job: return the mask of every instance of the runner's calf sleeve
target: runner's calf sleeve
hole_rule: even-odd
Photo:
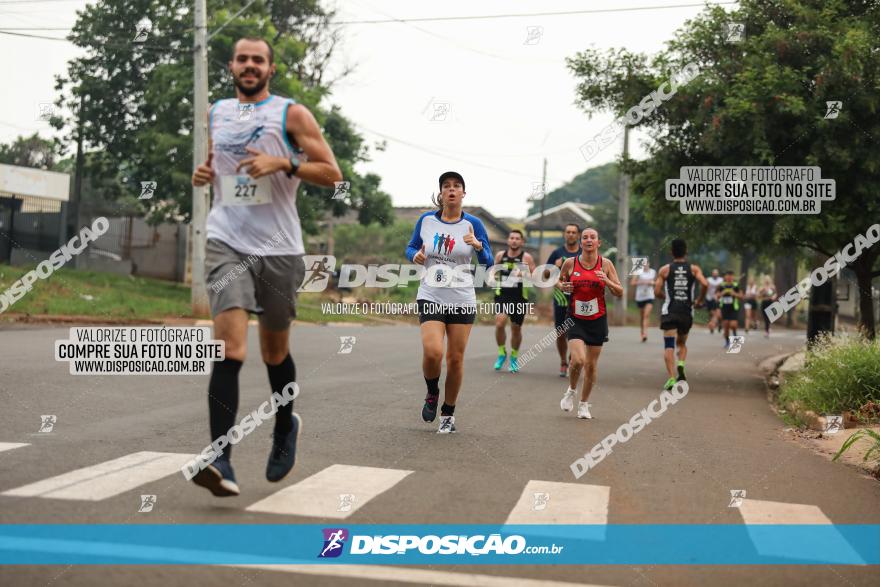
[[[296,376],[296,371],[295,364],[289,352],[279,365],[266,365],[272,391],[284,397],[282,390],[291,382],[295,382]],[[281,406],[279,405],[276,414],[274,431],[276,435],[283,436],[290,432],[292,425],[293,401]]]
[[[239,386],[238,375],[243,362],[233,359],[226,359],[214,363],[209,384],[209,411],[210,429],[212,442],[221,436],[226,435],[235,423],[239,398]],[[231,453],[232,444],[228,444],[223,450],[224,457],[228,458]]]
[[[432,395],[439,395],[439,377],[434,378],[425,378],[426,384],[428,389],[428,393]]]
[[[664,336],[664,348],[669,349],[674,349],[675,347],[675,337],[673,336]]]
[[[454,416],[455,405],[451,406],[444,402],[441,407],[441,416]]]

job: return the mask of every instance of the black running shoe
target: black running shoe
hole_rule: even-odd
[[[678,376],[677,381],[686,381],[685,371],[684,366],[679,365],[677,368]]]
[[[192,479],[195,484],[208,489],[215,496],[221,497],[234,496],[238,496],[240,491],[236,481],[234,473],[229,460],[221,457],[217,459],[211,464],[198,472]]]
[[[422,410],[422,417],[425,422],[432,422],[435,420],[437,413],[437,406],[439,395],[433,395],[429,393],[426,397]]]
[[[295,464],[297,442],[298,436],[302,428],[301,417],[296,413],[292,413],[292,430],[285,436],[276,438],[273,434],[273,444],[266,467],[266,477],[268,481],[273,482],[281,481],[293,468]]]

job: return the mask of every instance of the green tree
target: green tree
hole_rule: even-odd
[[[68,39],[85,51],[85,55],[69,62],[67,75],[57,77],[58,103],[81,115],[84,141],[90,152],[101,152],[120,172],[117,176],[129,194],[139,194],[139,181],[157,181],[157,197],[151,210],[154,220],[190,216],[191,204],[193,93],[192,21],[191,2],[182,0],[100,0],[83,8]],[[298,100],[314,113],[336,155],[346,180],[352,182],[351,195],[346,201],[331,200],[332,190],[307,186],[300,194],[299,206],[306,231],[316,232],[318,219],[326,209],[338,214],[352,206],[358,209],[363,222],[387,221],[392,213],[390,198],[380,190],[378,177],[362,177],[354,171],[354,165],[369,159],[369,148],[338,110],[321,106],[330,89],[324,74],[340,34],[324,25],[334,16],[312,1],[299,3],[259,0],[235,19],[229,20],[241,7],[241,2],[222,0],[212,3],[207,30],[218,31],[209,41],[209,97],[212,101],[235,95],[227,65],[235,40],[243,36],[259,36],[273,43],[277,72],[271,83],[271,92]],[[77,131],[77,119],[59,121],[56,126],[66,132],[62,142],[73,145]],[[146,42],[132,43],[138,24],[146,19],[151,24]]]
[[[616,245],[619,177],[618,163],[614,162],[588,169],[565,184],[547,194],[545,204],[545,209],[567,202],[575,202],[588,204],[592,206],[590,213],[595,221],[595,227],[599,229],[604,246],[608,247]],[[649,212],[645,198],[637,193],[631,196],[630,230],[629,234],[632,251],[651,256],[654,264],[659,263],[659,255],[665,252],[665,245],[658,249],[657,243],[662,241],[664,230],[648,221]],[[528,214],[540,212],[540,203],[534,202]]]
[[[618,175],[616,162],[590,168],[575,177],[569,182],[546,194],[545,201],[545,209],[567,202],[575,202],[593,205],[604,203],[616,196]],[[540,212],[540,202],[533,202],[529,214],[534,214]]]
[[[0,163],[11,165],[49,170],[53,170],[56,163],[58,148],[54,141],[40,137],[37,132],[28,137],[19,136],[11,144],[0,144]]]
[[[621,116],[689,62],[698,65],[700,76],[678,87],[675,95],[637,123],[652,136],[647,160],[625,162],[625,167],[633,176],[633,190],[648,197],[647,213],[654,223],[676,226],[678,234],[703,239],[710,234],[727,249],[744,255],[754,252],[789,258],[799,247],[830,256],[880,218],[880,154],[875,143],[880,131],[876,114],[880,97],[880,53],[876,46],[880,12],[872,2],[835,0],[743,0],[738,9],[728,13],[720,7],[709,7],[679,30],[663,52],[651,58],[618,50],[603,53],[585,50],[567,61],[578,82],[578,103],[587,110],[609,109]],[[679,177],[679,167],[687,165],[819,165],[823,177],[836,179],[836,201],[824,203],[821,215],[693,215],[682,218],[677,204],[665,200],[665,179]],[[874,315],[871,300],[871,278],[880,275],[875,266],[880,254],[880,246],[865,250],[852,265],[860,290],[861,329],[874,338]],[[724,34],[727,23],[744,23],[745,35],[741,42],[729,42]],[[837,119],[825,120],[826,100],[844,100],[843,110]]]
[[[404,248],[409,241],[413,229],[410,223],[396,222],[389,225],[379,225],[373,224],[368,226],[357,224],[339,225],[334,228],[335,254],[340,263],[379,264],[394,262],[406,263]]]

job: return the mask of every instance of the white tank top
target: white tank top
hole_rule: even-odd
[[[223,181],[221,176],[246,175],[246,167],[236,172],[239,161],[252,155],[244,149],[249,146],[268,154],[287,158],[294,152],[303,161],[306,156],[292,146],[285,130],[288,106],[296,102],[291,99],[271,95],[264,100],[253,105],[253,109],[233,98],[216,102],[210,111],[209,130],[212,141],[213,155],[212,165],[215,175],[213,186],[213,203],[207,221],[207,238],[219,240],[241,253],[269,255],[293,255],[304,254],[301,226],[296,205],[296,195],[300,180],[297,176],[288,178],[285,172],[280,171],[267,176],[271,202],[246,205],[228,205],[235,195],[223,193],[223,184],[229,185],[229,180]],[[273,236],[279,233],[282,238],[273,240]]]
[[[707,278],[708,286],[707,290],[706,297],[710,299],[715,299],[715,293],[718,287],[723,281],[723,277],[711,277],[711,276]]]
[[[656,276],[656,272],[653,268],[649,268],[642,271],[637,280],[635,296],[635,301],[646,301],[654,299],[654,288]]]

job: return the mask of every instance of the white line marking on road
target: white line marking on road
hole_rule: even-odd
[[[526,485],[519,499],[504,524],[607,524],[610,492],[610,487],[605,486],[531,480]]]
[[[753,544],[759,554],[770,556],[779,556],[787,558],[801,558],[808,560],[821,559],[829,552],[840,553],[846,558],[840,561],[849,564],[864,564],[864,562],[840,533],[835,532],[828,542],[821,544],[822,553],[804,552],[802,558],[792,554],[790,545],[779,543],[778,538],[772,539],[760,530],[761,525],[775,524],[794,525],[833,525],[832,521],[826,516],[818,506],[812,505],[758,500],[746,498],[742,502],[739,509]]]
[[[26,446],[29,446],[29,443],[10,443],[0,442],[0,452],[2,452]]]
[[[413,471],[335,464],[291,486],[285,488],[247,507],[245,511],[339,519],[347,518],[375,497],[391,488],[413,472]]]
[[[507,587],[514,585],[522,587],[604,587],[602,585],[505,576],[501,575],[489,575],[444,571],[371,565],[335,565],[223,565],[229,566],[272,571],[347,578],[355,580],[394,581],[425,585],[461,586],[476,587]]]
[[[809,505],[748,499],[743,499],[739,509],[745,524],[832,524],[831,520],[825,516],[821,509],[814,505]]]
[[[76,470],[1,493],[7,496],[34,497],[90,501],[97,501],[111,497],[172,474],[179,471],[182,466],[194,456],[192,454],[166,453],[142,451],[92,466]]]

